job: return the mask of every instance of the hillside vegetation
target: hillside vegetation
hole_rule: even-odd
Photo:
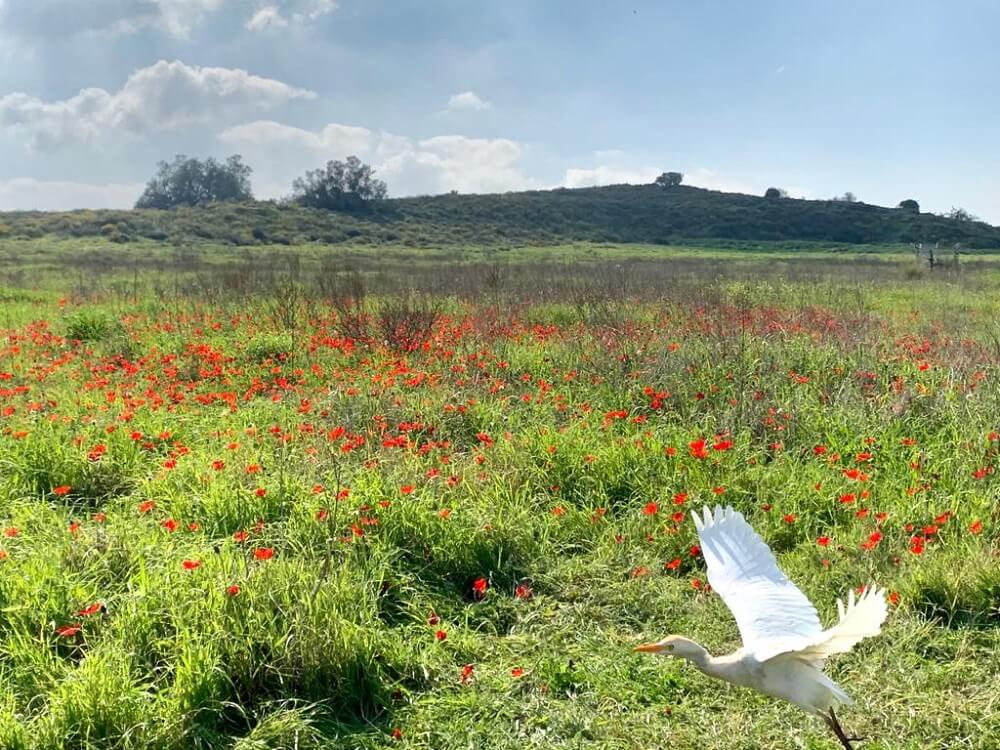
[[[681,186],[665,189],[655,185],[619,186],[481,195],[447,195],[386,200],[363,212],[332,212],[266,202],[226,204],[172,210],[84,211],[61,213],[22,212],[0,214],[0,237],[19,238],[103,236],[119,243],[144,239],[174,243],[221,242],[237,245],[322,243],[401,244],[412,246],[481,245],[492,246],[543,245],[577,241],[657,244],[699,239],[776,242],[781,241],[861,244],[962,243],[965,248],[1000,249],[1000,228],[984,223],[855,202],[774,199]]]

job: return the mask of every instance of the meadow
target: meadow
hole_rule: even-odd
[[[553,248],[415,250],[407,247],[169,247],[91,239],[6,240],[0,254],[0,748],[20,749],[527,748],[838,748],[825,726],[787,705],[710,680],[683,662],[631,653],[633,645],[675,632],[696,638],[717,654],[739,646],[735,622],[706,582],[689,510],[721,502],[743,511],[829,624],[845,592],[875,582],[890,590],[891,612],[882,635],[831,661],[828,671],[857,701],[840,719],[873,750],[1000,747],[1000,476],[1000,265],[988,255],[929,272],[907,255],[574,244]]]

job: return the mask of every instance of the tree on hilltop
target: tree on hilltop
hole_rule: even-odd
[[[329,161],[325,167],[309,171],[302,177],[293,182],[291,201],[303,206],[331,210],[356,210],[365,208],[372,202],[387,198],[387,187],[385,182],[375,178],[375,170],[369,165],[363,163],[355,156],[350,156],[344,161]]]
[[[240,155],[230,156],[224,163],[210,157],[204,161],[178,154],[172,162],[159,161],[156,174],[147,184],[135,207],[141,209],[169,209],[181,206],[196,206],[216,202],[236,202],[253,200],[250,178],[253,170],[243,162]]]
[[[899,202],[896,208],[915,213],[920,213],[920,208],[919,203],[913,199],[906,199]]]
[[[654,184],[663,188],[667,188],[679,186],[682,182],[683,178],[683,174],[679,172],[664,172],[654,180]]]

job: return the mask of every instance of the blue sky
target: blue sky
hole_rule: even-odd
[[[179,153],[202,157],[240,152],[254,169],[254,188],[261,198],[283,195],[300,172],[353,153],[374,164],[394,195],[472,192],[647,181],[663,170],[680,170],[692,185],[757,193],[774,184],[798,196],[822,198],[852,190],[862,201],[890,205],[914,196],[925,210],[946,211],[955,205],[1000,224],[1000,44],[1000,3],[991,1],[765,2],[473,0],[0,0],[0,209],[127,206],[160,160]]]

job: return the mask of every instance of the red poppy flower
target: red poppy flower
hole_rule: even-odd
[[[983,525],[981,520],[977,519],[969,526],[969,532],[974,535],[977,535],[981,533],[983,529]]]
[[[56,487],[52,490],[55,495],[62,496],[67,495],[71,491],[71,487],[68,485],[63,485]]]
[[[405,495],[411,494],[415,489],[414,485],[404,485],[400,487],[400,492]]]
[[[177,521],[171,518],[168,518],[161,522],[161,526],[171,533],[175,532],[178,525]]]
[[[194,570],[201,566],[201,561],[197,560],[184,560],[182,563],[183,568],[186,570]]]
[[[482,599],[485,595],[489,587],[489,584],[486,578],[478,577],[472,584],[472,590],[476,599]]]
[[[830,542],[830,537],[825,535],[817,538],[816,542],[819,546],[823,547],[827,547]]]
[[[796,518],[795,514],[788,514],[783,517],[784,522],[788,524],[792,524],[795,522]]]
[[[879,531],[875,531],[869,535],[868,540],[861,544],[862,548],[869,551],[875,549],[882,540],[882,533]]]
[[[671,570],[678,570],[682,563],[682,559],[678,557],[664,564],[664,568]]]
[[[887,597],[889,603],[894,606],[897,606],[900,600],[900,596],[898,592],[890,592]]]
[[[90,616],[102,611],[104,607],[104,605],[98,602],[97,602],[78,611],[78,616]]]
[[[691,456],[698,459],[705,459],[709,455],[706,449],[706,441],[703,439],[699,439],[694,441],[689,442],[689,451]]]
[[[435,633],[435,637],[437,641],[444,641],[447,637],[447,632],[439,629]]]
[[[523,600],[531,599],[533,595],[533,590],[529,583],[520,583],[516,585],[514,593],[515,598]]]
[[[138,506],[139,513],[148,513],[154,509],[156,505],[155,501],[149,500],[141,502]]]
[[[54,631],[61,637],[73,637],[81,631],[81,627],[78,625],[68,625],[59,627]]]
[[[524,674],[524,669],[519,667],[515,667],[511,669],[511,676],[516,679],[521,678]]]
[[[13,538],[17,536],[20,530],[16,527],[9,527],[4,530],[4,536],[9,538]]]
[[[271,559],[274,555],[274,550],[271,548],[259,548],[254,550],[253,554],[255,559],[260,560],[267,560]]]
[[[226,592],[229,597],[234,597],[240,594],[241,590],[240,586],[234,584],[227,587]]]
[[[246,541],[249,537],[249,533],[244,530],[239,530],[233,534],[233,539],[238,543],[242,543]]]
[[[649,516],[655,515],[658,511],[658,506],[656,502],[649,502],[644,506],[643,510],[643,514]]]
[[[432,626],[437,625],[440,621],[440,619],[436,612],[432,611],[427,619],[427,623]]]

